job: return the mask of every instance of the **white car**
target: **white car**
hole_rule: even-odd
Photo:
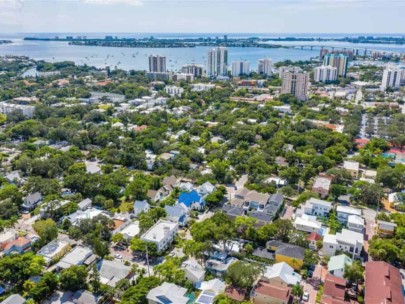
[[[122,259],[122,255],[120,254],[116,254],[113,256],[117,259]]]
[[[302,300],[305,302],[308,302],[309,298],[309,292],[307,291],[306,290],[303,294]]]

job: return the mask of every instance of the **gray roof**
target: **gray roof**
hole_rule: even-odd
[[[92,201],[90,198],[87,198],[83,200],[79,203],[78,204],[79,208],[81,209],[85,208],[90,205],[91,207]]]
[[[271,252],[270,252],[265,248],[258,247],[253,251],[252,255],[257,257],[269,259],[273,260],[274,258],[274,254]]]
[[[270,196],[269,202],[272,203],[276,203],[280,205],[283,203],[283,195],[280,193],[275,193]]]
[[[224,205],[222,209],[222,211],[228,215],[229,216],[233,217],[240,216],[244,215],[244,209],[242,208],[229,205]]]
[[[277,248],[276,253],[277,254],[294,258],[301,260],[303,260],[304,259],[305,249],[301,247],[289,244],[283,244]]]
[[[252,211],[248,214],[250,218],[251,217],[256,219],[261,222],[265,222],[268,223],[272,221],[273,218],[274,217],[263,212],[257,211]]]
[[[167,216],[171,217],[175,217],[179,218],[185,214],[185,213],[184,209],[180,206],[179,205],[173,206],[166,205],[165,208],[165,210],[167,214]]]
[[[73,296],[73,299],[74,303],[79,304],[97,304],[97,298],[90,292],[86,290],[79,290],[78,292],[77,290]]]
[[[150,206],[149,205],[146,200],[140,201],[136,200],[138,201],[135,201],[134,206],[135,209],[139,209],[143,210],[146,206]]]
[[[102,278],[108,280],[113,280],[115,283],[120,280],[127,277],[131,270],[130,266],[126,266],[120,262],[116,261],[102,260],[98,265],[98,269],[100,274],[100,278]]]
[[[42,198],[42,196],[40,192],[36,192],[34,193],[29,195],[23,200],[26,202],[30,204],[33,204],[39,202]]]
[[[26,301],[23,297],[18,294],[12,294],[14,295],[10,295],[8,298],[1,302],[1,304],[22,304],[26,303]]]

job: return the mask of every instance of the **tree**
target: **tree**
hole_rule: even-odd
[[[299,299],[302,297],[303,293],[303,287],[301,285],[297,284],[293,286],[291,292],[294,297],[294,298]]]
[[[256,279],[260,274],[262,270],[258,265],[240,261],[238,261],[230,265],[226,274],[226,278],[229,279],[234,286],[242,288],[250,288],[253,284]]]
[[[22,286],[23,282],[27,280],[29,277],[41,274],[45,261],[42,256],[36,256],[31,252],[20,255],[14,255],[6,256],[0,259],[0,280],[5,283]]]
[[[30,294],[36,303],[39,303],[53,294],[56,289],[57,289],[58,285],[58,279],[57,275],[51,272],[46,272],[41,278],[38,283],[34,285],[32,289],[30,290]]]
[[[274,224],[277,229],[277,231],[275,235],[275,238],[280,240],[284,242],[288,242],[289,240],[289,236],[291,232],[294,228],[292,222],[289,220],[277,219],[274,223]]]
[[[211,217],[201,222],[196,223],[192,225],[191,230],[191,234],[194,240],[200,242],[221,243],[221,244],[226,252],[228,250],[227,246],[230,241],[235,237],[236,233],[235,229],[234,224],[230,218],[225,214],[221,212],[217,212]]]
[[[61,271],[60,276],[61,288],[64,290],[72,291],[76,291],[84,288],[86,284],[87,272],[86,268],[83,266],[77,266],[75,265]]]
[[[132,251],[140,252],[145,254],[148,253],[148,255],[153,256],[157,255],[157,246],[155,243],[147,242],[135,237],[131,241],[131,245],[130,247]]]
[[[100,290],[101,284],[99,271],[94,263],[92,270],[92,271],[90,274],[90,278],[89,282],[93,292],[97,294]]]
[[[266,242],[272,238],[277,234],[277,228],[275,224],[273,223],[269,223],[262,226],[257,229],[257,238],[259,242],[263,245],[265,245]]]
[[[204,256],[204,252],[206,252],[209,248],[209,244],[205,242],[198,242],[194,240],[186,240],[183,245],[183,251],[185,255],[194,257],[197,259],[202,260]]]
[[[45,219],[47,220],[42,220],[38,221],[33,224],[33,228],[38,234],[43,241],[47,243],[57,238],[58,234],[58,229],[56,223],[51,219]]]
[[[166,282],[170,282],[179,285],[183,285],[185,282],[185,272],[182,268],[181,270],[181,265],[182,261],[181,258],[175,257],[168,257],[164,262],[154,267],[154,273],[158,276],[160,280]]]
[[[346,265],[344,271],[344,278],[353,283],[358,283],[364,279],[364,268],[359,261],[355,261],[350,265]]]
[[[400,252],[400,249],[396,246],[395,245],[392,240],[388,239],[384,239],[374,238],[370,240],[369,254],[373,259],[374,260],[380,260],[388,262],[393,262],[397,260]]]
[[[360,185],[360,190],[359,199],[365,204],[371,206],[375,206],[379,205],[382,197],[383,197],[383,193],[382,188],[377,184],[373,184],[365,183]]]
[[[124,293],[121,299],[121,303],[124,304],[143,304],[147,303],[146,295],[147,295],[150,290],[156,287],[160,284],[160,282],[159,278],[154,276],[149,276],[151,277],[144,277],[140,279],[138,283],[134,286],[129,287]]]
[[[256,237],[256,233],[255,224],[257,223],[257,219],[249,217],[243,216],[237,216],[235,220],[235,225],[238,232],[241,233],[242,237],[249,240],[254,240]]]
[[[93,241],[93,248],[95,253],[102,258],[109,254],[110,250],[109,249],[109,244],[107,241],[103,241],[96,237]]]

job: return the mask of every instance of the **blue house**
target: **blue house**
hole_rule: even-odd
[[[183,203],[187,208],[192,209],[201,210],[205,207],[205,202],[203,198],[197,193],[198,192],[194,190],[190,192],[184,192],[180,194],[178,201],[179,204]]]

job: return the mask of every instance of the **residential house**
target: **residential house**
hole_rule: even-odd
[[[281,242],[277,241],[270,241],[265,245],[269,250],[274,251],[276,263],[285,262],[289,265],[296,270],[300,270],[302,267],[305,253],[305,249],[301,247],[294,245]]]
[[[362,214],[360,209],[352,208],[354,207],[344,206],[337,206],[336,210],[337,216],[338,221],[341,223],[346,225],[348,221],[348,217],[351,215],[355,215],[359,217],[361,217]]]
[[[87,198],[78,203],[78,209],[83,211],[92,207],[92,200],[89,198]]]
[[[188,219],[188,208],[183,204],[178,204],[174,206],[166,205],[164,208],[166,212],[166,219],[167,219],[174,222],[179,224],[180,227],[183,227],[187,225]]]
[[[202,196],[204,196],[210,194],[215,191],[216,187],[209,182],[208,181],[198,187],[197,192]]]
[[[327,304],[331,304],[338,303],[336,304],[345,303],[346,284],[346,280],[345,279],[334,276],[328,273],[325,278],[325,280],[322,298],[321,299],[321,303]]]
[[[378,235],[383,236],[391,236],[395,235],[395,233],[397,225],[394,223],[385,221],[377,220],[377,231]]]
[[[323,240],[323,245],[322,252],[326,255],[330,256],[334,256],[337,250],[346,252],[351,254],[355,258],[359,258],[363,247],[363,234],[345,229],[342,229],[342,232],[338,232],[334,235],[332,234],[326,233]]]
[[[194,303],[197,304],[213,304],[216,296],[223,293],[225,291],[225,287],[226,287],[224,282],[216,278],[209,281],[205,281],[200,284],[198,288],[202,291]]]
[[[95,174],[100,174],[102,173],[101,168],[98,161],[85,161],[86,171],[86,173]]]
[[[273,218],[272,216],[268,214],[263,212],[264,211],[259,211],[253,210],[248,213],[248,216],[252,218],[256,219],[256,226],[260,226],[259,227],[272,222]]]
[[[57,263],[55,268],[58,270],[66,269],[72,266],[79,266],[84,264],[84,261],[88,259],[93,253],[93,252],[90,248],[81,246],[76,246],[72,251],[68,253]]]
[[[356,215],[349,215],[347,225],[348,230],[354,231],[359,233],[363,233],[365,228],[365,222],[363,218]]]
[[[268,202],[265,206],[263,212],[269,215],[274,219],[279,212],[283,204],[284,199],[282,194],[280,193],[274,193],[276,194],[272,194],[268,200]]]
[[[18,294],[12,294],[0,303],[1,304],[25,304],[26,302],[25,298],[24,298]]]
[[[316,233],[321,233],[322,227],[322,223],[318,221],[317,222],[317,217],[313,215],[302,214],[301,216],[297,216],[295,219],[293,224],[296,229],[302,231],[309,233],[315,232]]]
[[[357,179],[359,175],[359,162],[353,161],[344,161],[343,166],[343,168],[347,170],[350,173],[353,178],[353,179]]]
[[[127,241],[129,241],[133,238],[139,235],[140,231],[139,221],[134,221],[136,222],[130,222],[126,225],[119,231]]]
[[[130,280],[133,275],[131,271],[131,267],[125,265],[119,261],[113,260],[114,261],[105,260],[101,260],[97,265],[97,269],[100,275],[100,283],[108,285],[115,288],[116,283],[122,279],[126,279]]]
[[[141,213],[145,213],[149,211],[150,210],[150,206],[146,200],[140,201],[136,200],[134,203],[134,214],[135,216],[139,216]]]
[[[292,286],[300,283],[302,278],[301,275],[294,271],[292,267],[285,262],[280,262],[282,263],[277,263],[266,267],[264,272],[261,278],[261,280],[268,282],[274,285],[287,286]]]
[[[237,190],[231,203],[232,205],[246,209],[250,209],[250,210],[254,209],[259,211],[263,211],[269,200],[270,196],[270,195],[257,192],[258,191],[252,190],[252,191],[245,188],[241,188]]]
[[[9,183],[12,183],[17,185],[21,185],[23,182],[24,181],[19,172],[20,171],[13,171],[8,174],[4,176]]]
[[[209,256],[206,262],[205,266],[207,271],[212,273],[217,276],[221,276],[225,274],[229,267],[231,265],[237,261],[237,259],[228,255],[228,254],[218,251],[214,251],[216,252],[210,252],[208,256]]]
[[[328,216],[328,215],[332,208],[332,203],[330,202],[314,198],[311,198],[306,201],[305,205],[301,206],[301,208],[297,210],[296,215],[298,216],[302,214],[312,215],[324,217]]]
[[[64,256],[70,249],[71,248],[69,243],[56,239],[55,239],[40,249],[37,254],[43,256],[44,259],[47,265],[48,265],[57,260],[58,260]]]
[[[343,278],[345,267],[348,265],[352,265],[353,262],[351,258],[344,254],[339,255],[330,257],[330,259],[328,263],[328,272],[332,275],[341,278]]]
[[[83,210],[78,210],[74,213],[70,215],[65,217],[65,219],[68,219],[72,225],[76,226],[79,225],[80,221],[86,219],[92,219],[96,217],[97,216],[104,215],[102,216],[110,217],[105,211],[98,209],[92,207],[92,208],[87,209],[82,211]]]
[[[16,230],[10,229],[11,230],[6,230],[0,233],[0,248],[3,248],[7,246],[7,244],[17,239],[18,238],[18,234]]]
[[[4,255],[9,255],[15,253],[23,254],[24,253],[31,250],[31,240],[25,237],[18,237],[18,238],[8,243],[7,244],[4,248]]]
[[[317,241],[318,241],[322,240],[322,236],[314,231],[307,236],[306,240],[309,241],[309,248],[313,250],[317,250]]]
[[[85,290],[78,290],[73,294],[72,299],[74,304],[96,304],[98,303],[98,299],[97,298],[94,294],[89,291]]]
[[[205,270],[203,266],[202,266],[196,261],[192,259],[190,259],[182,263],[181,268],[184,269],[185,273],[185,277],[192,283],[196,286],[199,286],[203,281],[205,277]]]
[[[370,261],[365,264],[365,292],[364,303],[404,304],[405,302],[401,275],[399,270],[395,267],[383,261]]]
[[[329,194],[330,188],[332,181],[332,177],[325,175],[320,175],[317,177],[316,178],[312,187],[312,191],[316,192],[320,194],[321,198],[324,198],[328,196]]]
[[[224,294],[229,298],[236,302],[241,302],[245,299],[247,290],[243,288],[239,288],[231,285],[227,287],[226,288]]]
[[[34,209],[43,199],[42,193],[36,192],[32,194],[31,194],[24,198],[23,204],[21,206],[23,210],[30,211]]]
[[[235,219],[236,217],[245,215],[246,210],[240,207],[235,206],[228,204],[224,204],[222,208],[222,212],[232,219]]]
[[[183,304],[187,304],[190,299],[184,295],[188,294],[187,293],[187,289],[176,285],[172,283],[164,282],[163,284],[155,288],[151,289],[148,293],[146,297],[148,301],[148,304],[166,304],[170,303]]]
[[[196,192],[198,191],[193,190],[190,192],[183,192],[179,195],[178,202],[179,204],[183,204],[188,208],[190,209],[203,210],[205,206],[205,201],[201,195]]]
[[[141,236],[141,240],[148,242],[155,243],[157,247],[157,252],[162,252],[170,246],[174,239],[177,233],[178,229],[178,224],[168,220],[163,220],[161,219]]]
[[[259,280],[257,284],[256,284],[252,293],[253,304],[287,304],[292,303],[293,298],[291,293],[291,289],[289,287],[282,285],[274,285],[263,280]]]
[[[275,257],[274,256],[274,252],[270,252],[267,248],[259,247],[258,247],[252,252],[252,256],[253,256],[265,259],[271,260],[273,261]]]

